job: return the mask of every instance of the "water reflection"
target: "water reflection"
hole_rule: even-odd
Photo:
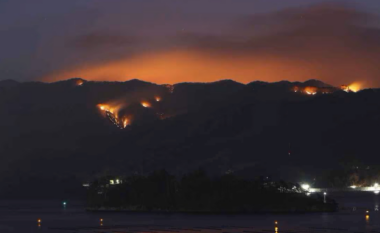
[[[262,215],[244,215],[235,217],[220,215],[188,215],[174,214],[170,215],[140,214],[129,214],[99,213],[86,212],[80,208],[74,210],[73,201],[63,215],[61,202],[53,202],[42,209],[40,203],[34,208],[19,207],[19,209],[12,209],[7,206],[0,209],[1,220],[0,225],[0,233],[32,233],[75,232],[79,233],[100,232],[110,233],[115,232],[148,232],[153,233],[155,228],[157,233],[220,233],[224,232],[235,233],[251,233],[255,232],[274,233],[279,233],[279,225],[281,221],[281,232],[306,233],[329,233],[380,232],[380,196],[376,196],[371,192],[364,193],[350,193],[338,196],[337,200],[342,210],[336,213],[321,213],[298,215],[272,214]],[[45,221],[42,229],[42,217]],[[56,227],[58,230],[49,230]],[[330,196],[335,195],[332,191]]]

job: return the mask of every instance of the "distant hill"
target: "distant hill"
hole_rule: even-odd
[[[71,79],[54,83],[31,82],[21,83],[10,80],[0,82],[0,153],[2,160],[0,167],[1,180],[5,187],[2,192],[14,195],[27,187],[40,187],[33,190],[46,193],[52,191],[53,184],[65,183],[69,187],[76,187],[74,182],[84,181],[103,172],[117,174],[146,173],[163,167],[177,175],[202,167],[211,174],[219,174],[231,170],[245,176],[266,175],[296,181],[321,177],[325,170],[336,167],[348,156],[360,158],[364,164],[380,163],[375,155],[379,152],[375,136],[380,129],[380,91],[376,89],[363,90],[357,93],[347,93],[317,80],[310,80],[303,83],[283,81],[275,83],[253,82],[246,85],[229,80],[210,83],[181,83],[173,85],[159,85],[138,80],[122,82],[94,82],[81,79]],[[110,116],[118,116],[119,128],[111,121]],[[305,88],[312,88],[312,93],[306,93]],[[101,106],[114,114],[108,114]],[[125,120],[126,128],[122,129]]]

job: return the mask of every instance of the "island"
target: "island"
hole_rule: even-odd
[[[164,170],[156,171],[146,176],[137,174],[125,177],[105,176],[99,178],[87,185],[87,211],[114,211],[188,213],[219,214],[248,213],[295,213],[318,212],[332,212],[337,210],[338,205],[334,200],[324,197],[319,194],[311,194],[303,191],[299,184],[282,181],[276,181],[264,176],[253,179],[245,179],[228,172],[218,177],[208,177],[204,171],[200,169],[177,178]]]

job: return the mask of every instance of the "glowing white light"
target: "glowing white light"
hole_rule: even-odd
[[[324,195],[327,195],[326,191],[325,193],[324,191]]]
[[[379,185],[380,184],[376,183],[375,182],[374,187],[378,187]]]
[[[352,187],[350,188],[356,189],[356,186],[354,185],[349,187]]]
[[[379,190],[377,190],[373,192],[375,193],[373,194],[379,194],[380,192]]]
[[[310,186],[309,184],[302,184],[301,187],[302,189],[307,190],[311,187]]]

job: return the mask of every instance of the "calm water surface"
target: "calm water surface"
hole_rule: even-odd
[[[234,233],[275,232],[274,222],[278,220],[278,233],[317,232],[380,232],[380,212],[376,211],[380,196],[372,193],[333,193],[328,195],[333,197],[340,203],[340,207],[345,209],[337,213],[296,214],[292,215],[277,215],[273,214],[257,215],[200,215],[166,214],[89,213],[84,211],[83,204],[79,201],[68,201],[66,208],[62,207],[62,201],[58,200],[46,201],[0,201],[0,233],[29,233],[39,232],[43,233],[76,232],[80,233],[97,232],[141,232],[164,233],[178,232],[183,233]],[[366,218],[366,210],[370,210],[369,218]],[[41,223],[38,227],[37,219],[41,219]],[[104,219],[102,225],[100,219]]]

